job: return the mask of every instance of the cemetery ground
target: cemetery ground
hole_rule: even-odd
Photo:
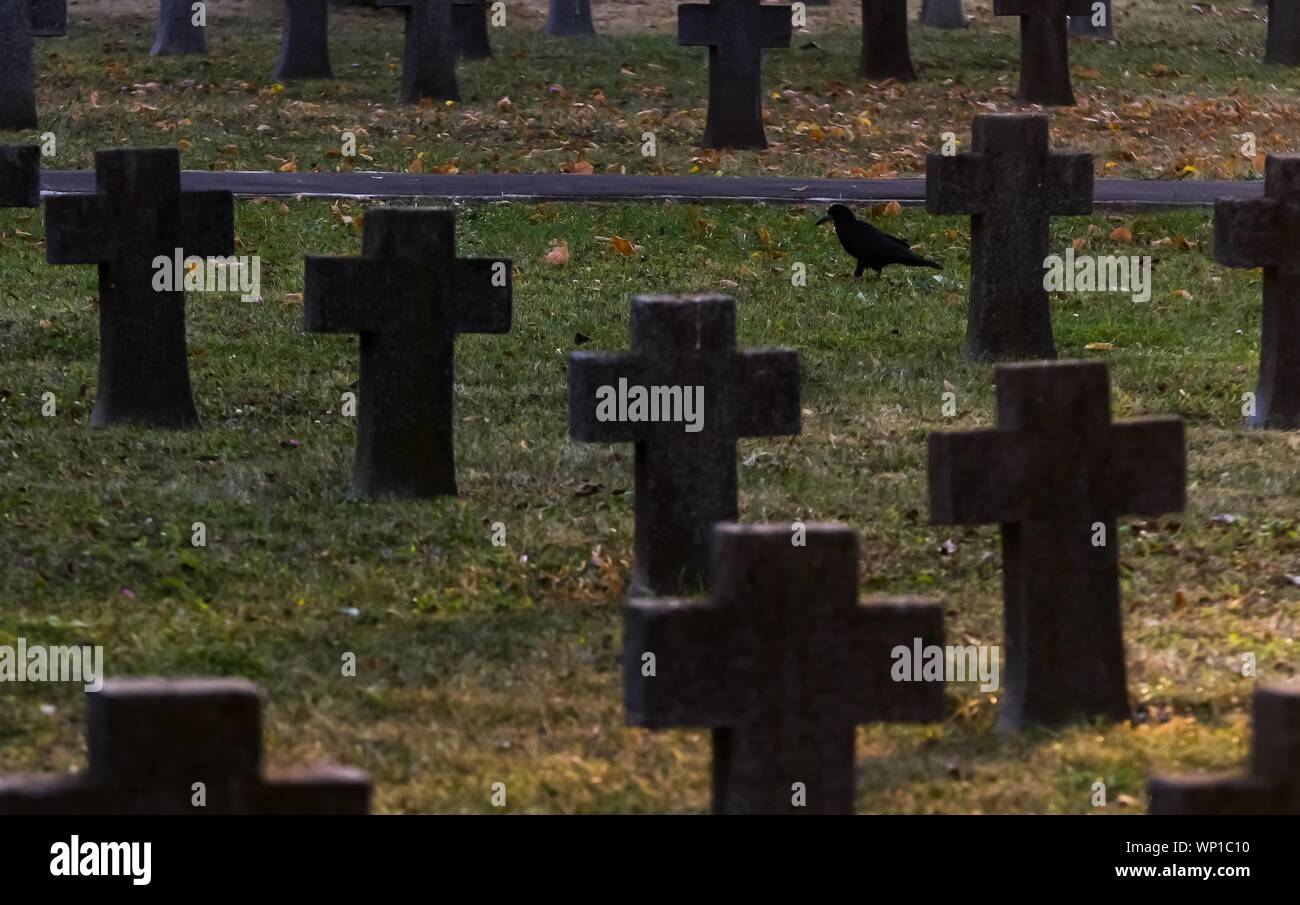
[[[1016,20],[993,17],[989,0],[966,4],[977,24],[961,32],[911,26],[912,51],[921,80],[908,84],[867,82],[857,74],[861,14],[856,1],[810,9],[809,28],[795,33],[792,47],[764,54],[764,97],[770,147],[765,153],[700,151],[707,89],[706,49],[677,47],[674,3],[598,2],[598,40],[562,40],[543,37],[544,4],[537,0],[508,4],[507,27],[490,29],[495,57],[458,65],[462,102],[411,109],[396,105],[402,58],[402,16],[391,11],[332,8],[331,53],[338,81],[274,83],[270,77],[280,38],[280,3],[213,5],[208,57],[149,57],[158,12],[154,0],[132,0],[119,4],[73,4],[71,36],[37,43],[37,95],[42,131],[53,131],[61,144],[49,168],[91,168],[96,148],[177,146],[185,169],[332,170],[348,167],[340,155],[343,131],[358,136],[360,169],[420,172],[582,172],[869,177],[922,174],[927,151],[939,149],[944,131],[965,139],[974,113],[1017,110],[1018,45]],[[1118,46],[1072,40],[1072,70],[1079,107],[1053,111],[1053,146],[1092,150],[1099,175],[1141,178],[1259,178],[1267,150],[1296,146],[1300,138],[1297,69],[1263,65],[1264,27],[1261,11],[1247,2],[1223,5],[1133,0],[1117,10]],[[1242,132],[1257,136],[1259,157],[1242,157]],[[657,155],[642,156],[645,132],[655,133]]]
[[[637,292],[723,291],[737,296],[740,346],[788,345],[802,353],[803,435],[740,442],[740,505],[742,521],[843,520],[860,534],[862,594],[930,594],[943,602],[949,643],[1001,643],[1001,570],[996,528],[937,528],[926,525],[925,435],[993,423],[992,369],[960,358],[969,268],[967,220],[880,208],[873,219],[945,265],[942,274],[896,270],[858,282],[817,209],[755,206],[493,204],[458,208],[458,253],[515,258],[514,329],[506,336],[463,336],[457,341],[456,444],[461,497],[428,503],[362,503],[346,501],[357,422],[339,413],[344,393],[356,390],[357,339],[302,333],[303,254],[358,254],[363,204],[255,199],[236,202],[237,253],[262,257],[262,303],[200,292],[188,295],[189,361],[202,430],[90,430],[98,349],[95,268],[46,266],[41,211],[0,210],[0,501],[6,550],[0,577],[0,642],[103,643],[109,675],[245,675],[266,691],[268,761],[274,766],[330,758],[371,772],[378,812],[488,812],[491,783],[507,783],[509,811],[707,811],[710,737],[706,731],[649,732],[624,726],[618,656],[632,536],[632,449],[567,439],[566,360],[573,349],[626,349],[628,297]],[[1091,812],[1091,784],[1106,782],[1109,813],[1140,813],[1150,772],[1237,768],[1247,758],[1252,680],[1240,676],[1241,655],[1255,653],[1261,677],[1294,672],[1300,541],[1293,503],[1300,484],[1295,433],[1242,431],[1241,398],[1256,383],[1261,274],[1212,264],[1208,211],[1055,219],[1052,248],[1155,256],[1153,296],[1142,305],[1121,294],[1058,295],[1053,312],[1060,355],[1109,362],[1115,418],[1177,413],[1188,422],[1188,511],[1154,520],[1120,519],[1123,613],[1133,721],[996,734],[997,696],[953,684],[942,723],[859,728],[859,812]],[[80,687],[15,685],[0,713],[0,772],[70,769],[84,765]],[[793,263],[807,264],[808,286],[791,285]],[[358,655],[357,677],[341,676],[346,651]],[[202,521],[208,546],[192,547],[192,523]],[[558,242],[567,242],[568,263],[546,261]],[[957,414],[943,415],[943,393],[955,392]],[[42,416],[44,392],[55,393],[57,413]],[[492,545],[495,522],[506,526],[505,546]]]

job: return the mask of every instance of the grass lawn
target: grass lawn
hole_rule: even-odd
[[[278,765],[327,756],[373,773],[378,811],[488,811],[491,783],[507,782],[510,811],[696,811],[708,809],[708,733],[636,731],[622,726],[619,615],[631,551],[631,447],[576,444],[566,438],[565,360],[572,349],[625,349],[628,296],[636,292],[720,289],[736,294],[742,345],[792,345],[803,354],[805,419],[801,437],[743,442],[739,455],[743,520],[844,520],[861,534],[863,594],[926,593],[944,601],[949,637],[967,643],[1001,643],[997,531],[927,527],[924,442],[927,432],[992,423],[992,369],[959,358],[968,274],[966,222],[908,212],[882,221],[946,264],[944,274],[894,272],[857,284],[816,211],[767,207],[493,205],[460,209],[462,254],[513,254],[517,266],[513,333],[458,340],[457,450],[462,497],[427,504],[364,504],[345,501],[356,423],[339,415],[342,393],[356,387],[356,339],[301,332],[302,254],[359,252],[354,206],[244,201],[236,206],[240,252],[262,256],[264,304],[243,304],[234,296],[192,295],[188,304],[192,378],[204,428],[186,433],[89,429],[97,356],[94,268],[45,266],[39,212],[0,211],[0,642],[103,643],[109,674],[243,674],[267,690],[269,761]],[[1176,413],[1188,419],[1189,511],[1151,522],[1121,522],[1124,616],[1134,721],[1001,736],[992,731],[996,701],[971,685],[950,688],[946,720],[928,727],[874,726],[860,731],[861,811],[1089,812],[1092,782],[1107,782],[1111,812],[1140,812],[1150,770],[1237,766],[1246,758],[1251,680],[1239,676],[1240,655],[1253,651],[1265,678],[1295,674],[1300,550],[1293,501],[1300,484],[1295,434],[1242,431],[1239,397],[1255,383],[1260,275],[1212,266],[1208,217],[1193,214],[1058,220],[1054,248],[1080,238],[1090,251],[1155,255],[1155,296],[1144,306],[1114,294],[1057,297],[1054,316],[1061,355],[1109,360],[1116,417]],[[81,691],[69,686],[9,686],[0,713],[0,770],[69,769],[82,763]],[[561,268],[543,262],[554,241],[568,241],[572,260]],[[595,238],[616,234],[643,247],[630,258]],[[791,287],[788,270],[796,260],[808,264],[808,287]],[[946,380],[957,392],[958,417],[941,415]],[[192,522],[207,523],[209,546],[190,547]],[[356,652],[360,675],[342,678],[341,656]],[[493,547],[490,525],[505,522],[508,545]],[[41,416],[44,392],[57,395],[57,416]],[[1118,226],[1132,229],[1134,246],[1109,238]]]
[[[862,594],[926,594],[944,601],[948,638],[967,645],[1001,643],[1001,579],[997,530],[928,527],[924,450],[927,432],[993,423],[993,369],[960,358],[969,275],[967,220],[876,208],[875,221],[945,264],[943,273],[891,271],[859,283],[816,209],[752,206],[490,204],[459,207],[459,253],[515,259],[514,328],[508,336],[466,336],[457,341],[456,439],[461,497],[426,504],[347,502],[356,423],[339,410],[356,383],[357,340],[302,332],[303,254],[359,253],[362,203],[242,200],[236,206],[238,253],[261,256],[263,302],[196,293],[188,299],[190,368],[203,429],[187,432],[89,429],[98,358],[96,268],[46,266],[40,211],[0,211],[0,643],[103,644],[109,675],[247,675],[266,690],[268,762],[278,766],[329,758],[369,770],[379,812],[489,812],[491,784],[506,782],[510,811],[707,811],[709,733],[640,731],[622,725],[619,622],[632,545],[632,447],[579,444],[567,440],[566,359],[574,349],[626,349],[628,297],[639,292],[725,291],[737,297],[740,344],[792,346],[803,355],[803,435],[740,444],[740,506],[744,521],[841,520],[860,533]],[[791,50],[767,54],[768,152],[719,154],[694,148],[704,126],[704,50],[676,47],[670,7],[601,0],[596,42],[543,38],[538,0],[511,4],[511,26],[494,31],[495,60],[460,65],[463,104],[397,108],[401,17],[352,8],[337,13],[331,41],[337,82],[275,85],[268,80],[278,43],[278,4],[223,4],[207,58],[150,59],[154,0],[74,3],[72,35],[38,43],[39,133],[0,136],[6,144],[56,134],[55,168],[90,168],[97,147],[178,145],[186,169],[339,170],[341,132],[358,134],[365,169],[445,172],[614,172],[866,176],[917,175],[945,130],[965,139],[974,113],[1016,109],[1015,23],[992,19],[988,0],[969,4],[977,26],[962,32],[911,31],[921,82],[872,85],[856,76],[858,4],[819,9]],[[1115,417],[1178,413],[1188,422],[1189,510],[1155,520],[1121,520],[1123,604],[1133,721],[995,734],[996,699],[971,685],[950,687],[946,719],[929,727],[871,726],[859,730],[859,810],[877,812],[1091,812],[1092,783],[1106,782],[1110,813],[1141,813],[1150,772],[1240,767],[1247,757],[1252,680],[1239,675],[1242,655],[1255,654],[1263,679],[1295,676],[1300,618],[1300,435],[1242,430],[1242,396],[1257,380],[1261,275],[1214,266],[1209,211],[1058,219],[1052,249],[1154,256],[1155,293],[1145,305],[1118,294],[1056,295],[1053,313],[1060,355],[1108,361]],[[1260,65],[1265,33],[1253,6],[1137,1],[1122,4],[1119,46],[1073,43],[1078,108],[1053,113],[1053,143],[1091,148],[1099,174],[1153,178],[1252,178],[1262,166],[1240,152],[1242,132],[1255,132],[1261,155],[1300,144],[1300,71]],[[85,764],[79,687],[6,685],[0,709],[0,772],[73,769]],[[644,131],[657,133],[658,157],[640,155]],[[545,262],[558,241],[569,243],[567,265]],[[191,525],[205,522],[209,545],[191,547]],[[808,286],[791,286],[793,263],[807,264]],[[602,238],[619,236],[639,247],[628,257]],[[359,658],[357,678],[340,674],[346,652]],[[494,522],[506,524],[507,545],[492,546]],[[942,413],[946,391],[957,393],[957,416]],[[54,417],[41,414],[44,393],[58,401]]]
[[[808,28],[797,32],[791,48],[765,54],[765,98],[771,147],[766,153],[700,151],[707,94],[706,49],[677,47],[673,4],[600,0],[602,35],[595,41],[545,38],[541,0],[511,0],[506,27],[491,29],[496,57],[459,65],[462,104],[406,108],[396,105],[402,58],[402,19],[396,12],[344,7],[333,12],[330,47],[337,81],[273,84],[270,77],[280,40],[280,3],[211,3],[209,57],[149,57],[157,15],[155,0],[86,0],[73,6],[71,34],[37,44],[39,133],[54,132],[60,148],[50,167],[88,168],[95,149],[114,145],[181,147],[185,168],[334,170],[342,167],[421,172],[564,172],[701,173],[860,177],[918,174],[946,131],[965,141],[974,113],[1014,110],[1018,73],[1017,22],[992,16],[990,0],[966,3],[976,23],[962,32],[910,27],[919,82],[871,84],[856,75],[861,32],[859,4],[845,0],[809,11]],[[1262,174],[1262,160],[1242,155],[1242,132],[1255,134],[1258,155],[1300,147],[1300,70],[1263,65],[1264,29],[1261,12],[1245,1],[1224,7],[1187,0],[1133,0],[1117,5],[1117,47],[1077,38],[1071,48],[1078,107],[1054,112],[1054,142],[1093,150],[1099,174],[1151,178],[1248,178]],[[343,131],[357,135],[362,157],[346,162],[340,155]],[[656,134],[657,156],[641,155],[645,132]]]

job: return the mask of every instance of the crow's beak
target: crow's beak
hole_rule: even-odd
[[[831,221],[833,218],[829,215],[824,216],[816,222],[816,225],[819,226],[826,223]]]

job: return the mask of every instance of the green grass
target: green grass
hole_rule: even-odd
[[[359,252],[359,235],[323,202],[237,204],[240,252],[262,256],[264,304],[242,304],[233,296],[191,295],[188,306],[192,380],[204,428],[190,432],[89,429],[97,359],[95,268],[46,266],[39,212],[0,210],[0,643],[103,643],[110,675],[244,674],[266,690],[268,761],[277,765],[330,757],[371,771],[381,812],[490,811],[490,784],[507,782],[510,811],[700,811],[708,808],[708,733],[696,731],[650,733],[623,726],[619,669],[620,613],[631,553],[632,449],[568,441],[564,364],[573,349],[625,349],[629,295],[723,289],[736,295],[742,345],[791,345],[803,354],[805,422],[801,437],[744,441],[739,452],[743,520],[841,519],[860,533],[863,594],[927,593],[944,601],[948,636],[966,643],[1001,643],[997,529],[930,528],[926,523],[926,432],[992,423],[992,369],[960,359],[967,281],[967,222],[908,213],[881,222],[946,264],[943,275],[899,271],[855,285],[829,232],[813,227],[816,211],[765,207],[491,205],[459,208],[459,252],[515,258],[515,326],[508,336],[465,336],[457,342],[456,441],[461,497],[429,503],[369,504],[346,501],[356,424],[338,415],[342,393],[356,387],[356,339],[301,331],[302,255]],[[1125,634],[1135,721],[997,735],[995,700],[970,686],[951,687],[945,720],[928,727],[872,726],[859,733],[860,810],[895,812],[1088,812],[1092,782],[1106,781],[1111,812],[1140,812],[1150,770],[1236,767],[1246,759],[1251,681],[1233,670],[1242,653],[1255,652],[1263,678],[1295,674],[1300,544],[1293,502],[1300,485],[1294,434],[1242,431],[1239,396],[1254,387],[1261,275],[1223,269],[1209,262],[1210,220],[1200,213],[1056,220],[1053,248],[1086,237],[1090,251],[1155,255],[1155,294],[1145,306],[1118,295],[1057,296],[1053,307],[1060,354],[1109,361],[1116,417],[1177,413],[1188,420],[1189,511],[1121,526]],[[6,687],[0,714],[0,770],[61,770],[83,765],[80,691],[70,686]],[[546,250],[562,238],[573,256],[562,269],[544,264]],[[644,247],[626,258],[595,237],[619,235]],[[958,417],[941,415],[945,380],[956,388]],[[191,548],[190,525],[205,521],[210,545]],[[792,288],[788,268],[808,264],[808,287]],[[358,678],[341,676],[342,654],[358,655]],[[1135,246],[1108,239],[1118,225],[1133,229]],[[507,524],[507,547],[490,544],[495,521]],[[57,416],[41,416],[44,392],[57,394]]]

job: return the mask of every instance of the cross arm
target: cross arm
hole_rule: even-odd
[[[988,164],[984,155],[974,152],[951,156],[934,153],[927,155],[926,178],[926,208],[930,214],[977,214],[982,212],[988,200],[985,189],[984,171]]]
[[[1246,268],[1291,266],[1296,260],[1295,234],[1300,225],[1300,205],[1286,204],[1275,199],[1265,198],[1253,200],[1220,200],[1216,203],[1214,221],[1215,258],[1218,263],[1231,267]]]
[[[1081,215],[1091,213],[1094,207],[1094,190],[1095,180],[1092,154],[1086,152],[1065,151],[1050,154],[1044,193],[1052,200],[1051,212],[1056,215]]]
[[[67,815],[93,813],[97,800],[97,789],[82,775],[16,775],[0,778],[0,815]]]
[[[256,812],[263,815],[364,815],[370,811],[371,785],[368,775],[359,769],[339,766],[321,766],[293,770],[271,776],[260,787]]]
[[[40,202],[39,182],[40,178],[40,151],[37,145],[0,146],[0,207],[38,207]]]
[[[641,357],[624,353],[596,352],[577,352],[570,355],[568,376],[570,436],[576,440],[590,442],[632,442],[642,439],[654,427],[644,422],[601,421],[597,417],[598,391],[603,387],[613,387],[616,393],[620,378],[626,378],[629,385],[650,385],[651,364]]]
[[[943,682],[898,682],[891,676],[897,660],[891,654],[897,646],[904,646],[910,653],[917,638],[922,646],[944,645],[944,622],[942,606],[937,602],[913,598],[895,598],[871,601],[858,608],[854,615],[857,642],[846,649],[856,662],[840,672],[844,675],[854,677],[855,701],[854,722],[861,723],[883,721],[929,722],[941,719],[945,710]]]
[[[452,297],[455,312],[454,319],[456,332],[466,333],[506,334],[510,331],[512,320],[512,262],[508,259],[457,259],[452,269]]]
[[[196,191],[182,193],[180,208],[180,241],[186,255],[211,256],[226,256],[234,254],[234,218],[233,195],[228,191]]]
[[[381,259],[328,256],[307,256],[305,265],[304,308],[305,328],[308,332],[353,333],[371,332],[379,328],[382,318],[378,302],[386,293],[387,278],[391,270],[391,263]]]
[[[1056,0],[999,0],[994,0],[994,14],[998,16],[1024,16],[1054,12],[1052,6]],[[1059,5],[1061,15],[1080,16],[1091,13],[1094,0],[1062,0]]]
[[[792,12],[790,5],[780,5],[778,6],[760,6],[758,14],[760,46],[767,48],[790,47],[793,35]]]
[[[800,362],[798,353],[790,348],[765,350],[743,350],[736,354],[736,435],[744,437],[798,435],[801,429]]]
[[[1109,481],[1116,512],[1148,516],[1155,516],[1185,509],[1186,466],[1184,424],[1179,417],[1162,417],[1121,422],[1113,425],[1110,455],[1114,467]]]
[[[1022,495],[1027,454],[1022,440],[1012,433],[993,429],[985,429],[961,433],[934,432],[929,435],[928,474],[930,516],[932,524],[1002,524],[1017,521],[1023,509]]]
[[[109,204],[100,195],[70,195],[47,199],[45,214],[46,220],[47,262],[51,264],[96,264],[116,257],[118,239]]]
[[[678,44],[682,46],[704,46],[717,44],[720,39],[716,25],[717,20],[715,8],[708,4],[680,4],[678,8]]]
[[[1276,813],[1280,791],[1273,784],[1253,776],[1213,776],[1157,777],[1150,782],[1149,814],[1156,815],[1262,815]]]
[[[67,0],[30,0],[31,7],[31,23],[33,35],[39,37],[49,37],[67,35]]]
[[[726,687],[727,665],[720,662],[720,653],[734,648],[735,620],[709,601],[672,598],[631,598],[624,609],[624,705],[628,724],[652,728],[683,726],[719,727],[736,718],[735,690]],[[651,662],[654,675],[645,675]]]

